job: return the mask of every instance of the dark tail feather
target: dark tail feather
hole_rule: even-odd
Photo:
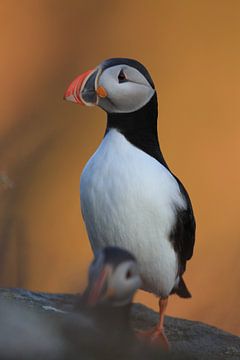
[[[179,282],[178,287],[173,290],[173,293],[175,293],[182,298],[191,298],[192,296],[187,287],[182,277],[180,277],[180,281]]]

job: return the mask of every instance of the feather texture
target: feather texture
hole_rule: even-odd
[[[116,245],[132,252],[137,258],[144,284],[143,289],[161,296],[167,296],[175,286],[178,275],[178,257],[171,242],[169,241],[172,230],[176,221],[176,209],[185,210],[187,206],[177,181],[167,168],[161,164],[155,159],[133,145],[117,130],[111,129],[107,133],[97,151],[88,162],[82,173],[80,190],[81,194],[81,208],[91,243],[94,252],[105,246]]]

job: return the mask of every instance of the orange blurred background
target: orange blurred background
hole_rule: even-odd
[[[105,114],[97,108],[81,108],[62,100],[64,91],[71,80],[77,75],[109,57],[129,57],[138,59],[149,69],[157,87],[159,100],[159,132],[162,149],[171,168],[185,184],[191,196],[197,221],[197,239],[194,257],[189,263],[185,279],[193,295],[191,301],[172,296],[167,313],[175,316],[204,321],[240,335],[239,287],[240,283],[239,238],[240,180],[239,157],[240,105],[240,1],[210,1],[173,0],[167,1],[79,1],[41,0],[0,2],[0,52],[1,101],[0,106],[0,220],[0,285],[55,292],[77,292],[85,287],[87,268],[92,255],[80,211],[79,200],[79,177],[85,163],[101,141],[105,125]],[[141,292],[136,299],[157,309],[157,299],[152,295]]]

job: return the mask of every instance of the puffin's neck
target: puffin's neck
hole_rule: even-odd
[[[129,142],[149,155],[153,157],[165,166],[168,167],[164,159],[160,149],[158,138],[157,129],[158,107],[157,96],[155,91],[155,93],[149,102],[142,108],[134,112],[128,113],[108,113],[106,133],[112,129],[115,129],[122,133]]]

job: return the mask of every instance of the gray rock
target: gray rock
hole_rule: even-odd
[[[239,337],[223,331],[217,328],[200,322],[181,319],[167,316],[165,320],[166,335],[167,335],[173,350],[177,352],[185,352],[189,354],[195,355],[197,359],[209,359],[213,360],[218,359],[222,359],[226,360],[229,359],[240,360],[240,339]],[[158,314],[151,310],[140,304],[136,304],[133,308],[133,322],[136,328],[145,329],[154,325],[158,319]]]
[[[199,322],[186,320],[166,316],[166,332],[172,347],[171,353],[167,354],[156,348],[145,347],[135,343],[129,349],[122,343],[113,344],[94,328],[94,323],[83,315],[72,313],[76,295],[64,294],[50,294],[38,292],[33,292],[22,289],[0,289],[0,359],[76,359],[139,359],[225,359],[240,360],[240,338],[211,326]],[[140,304],[135,304],[132,309],[132,321],[133,327],[142,330],[150,328],[156,324],[158,319],[158,314],[144,306]]]

